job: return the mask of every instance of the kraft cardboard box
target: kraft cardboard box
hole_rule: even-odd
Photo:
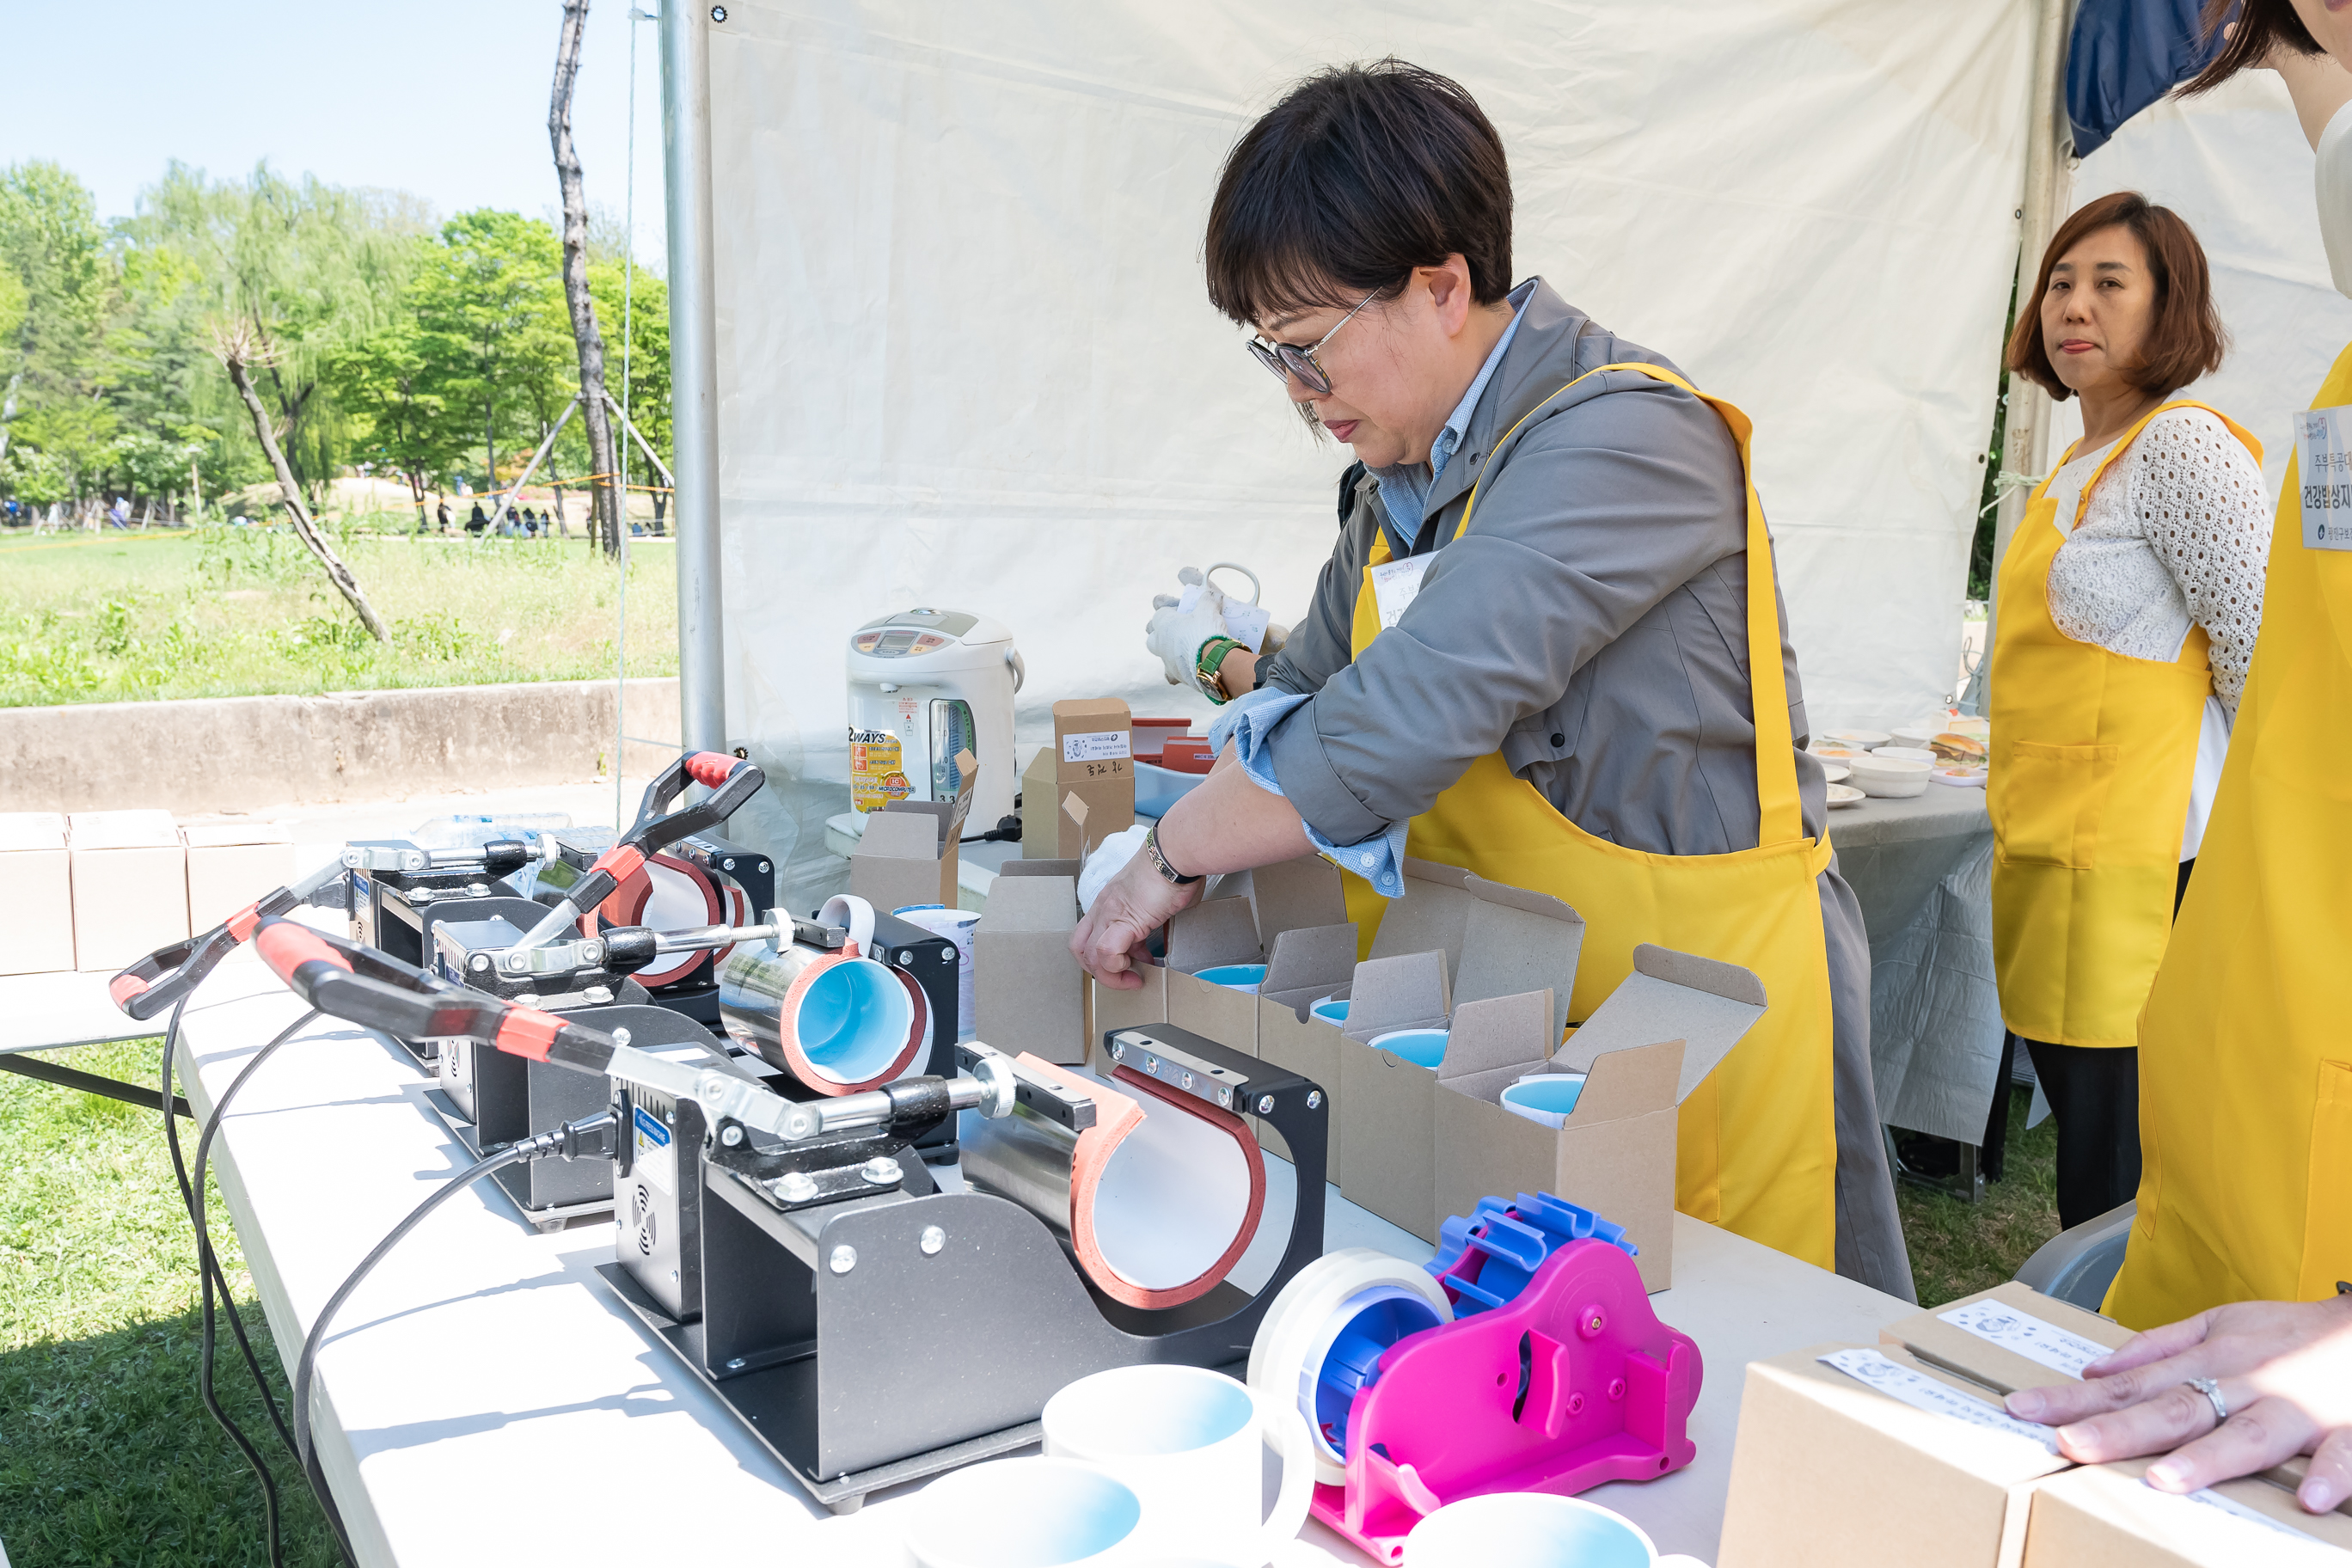
[[[1717,1562],[1723,1568],[2019,1568],[2036,1486],[2069,1467],[2067,1461],[2036,1440],[1904,1402],[1818,1359],[1830,1352],[1874,1352],[1894,1368],[1889,1378],[1921,1378],[1958,1402],[2000,1415],[1995,1395],[1969,1381],[1914,1359],[1899,1346],[1856,1346],[1830,1343],[1750,1363],[1746,1371]]]
[[[1585,927],[1580,915],[1558,899],[1486,880],[1459,868],[1408,858],[1405,894],[1387,910],[1369,958],[1353,971],[1336,1109],[1339,1185],[1346,1197],[1426,1240],[1435,1241],[1441,1218],[1468,1208],[1440,1208],[1437,1187],[1437,1112],[1442,1078],[1484,1079],[1538,1067],[1560,1035]],[[1368,1043],[1374,1036],[1404,1027],[1442,1027],[1450,1015],[1458,1020],[1465,1004],[1538,994],[1544,999],[1540,1019],[1518,1003],[1507,1015],[1474,1013],[1477,1031],[1461,1044],[1450,1039],[1438,1068],[1425,1068]]]
[[[1034,861],[1016,874],[1011,861],[991,887],[988,903],[974,931],[974,1025],[977,1038],[1014,1056],[1025,1051],[1059,1065],[1082,1065],[1088,1058],[1086,977],[1067,946],[1077,920],[1075,876],[1034,874]]]
[[[185,845],[189,928],[192,933],[207,931],[262,896],[296,880],[292,834],[275,824],[220,822],[184,824],[181,832]]]
[[[974,754],[964,750],[956,758],[962,783],[953,802],[891,801],[865,817],[865,829],[850,863],[850,891],[885,913],[908,905],[937,903],[950,909],[958,907],[961,830],[969,814],[980,767]]]
[[[159,947],[189,936],[185,848],[168,812],[138,810],[72,814],[68,819],[68,848],[73,891],[73,933],[77,967],[83,971],[118,971]]]
[[[2152,1457],[2114,1464],[2076,1468],[2042,1483],[2033,1492],[2021,1568],[2239,1568],[2247,1564],[2321,1564],[2343,1560],[2323,1548],[2352,1551],[2352,1519],[2340,1510],[2317,1516],[2303,1511],[2290,1490],[2260,1478],[2244,1478],[2208,1489],[2211,1498],[2197,1499],[2156,1491],[2144,1483]]]
[[[1634,970],[1549,1059],[1455,1065],[1450,1046],[1435,1094],[1434,1226],[1449,1215],[1467,1215],[1482,1196],[1548,1191],[1625,1226],[1646,1289],[1654,1293],[1671,1286],[1678,1107],[1766,1011],[1761,982],[1746,969],[1644,943],[1634,950]],[[1585,1072],[1588,1080],[1566,1122],[1556,1131],[1502,1109],[1498,1098],[1523,1072]]]
[[[1022,777],[1023,857],[1082,858],[1104,840],[1133,825],[1135,797],[1129,711],[1126,703],[1117,699],[1064,700],[1054,704],[1054,742],[1034,757]]]
[[[71,884],[65,816],[48,813],[0,814],[0,975],[73,970],[75,963]]]

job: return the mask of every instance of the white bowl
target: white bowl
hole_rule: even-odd
[[[1925,748],[1928,746],[1936,735],[1945,732],[1942,725],[1929,726],[1900,727],[1892,732],[1892,741],[1899,746]]]
[[[1987,782],[1988,771],[1981,767],[1967,768],[1940,765],[1934,769],[1931,776],[1934,783],[1944,785],[1967,788],[1984,788]]]
[[[1907,798],[1922,795],[1928,782],[1932,765],[1927,762],[1873,754],[1852,763],[1851,782],[1869,795],[1885,798]]]
[[[1836,745],[1848,746],[1865,751],[1889,743],[1893,737],[1885,732],[1864,730],[1835,730],[1825,731],[1816,737],[1817,741]]]
[[[1822,765],[1826,781],[1832,784],[1841,784],[1848,778],[1851,770],[1845,763],[1838,761],[1824,761]]]
[[[1925,746],[1890,745],[1875,748],[1872,754],[1875,756],[1926,763],[1931,765],[1939,760],[1934,750]]]
[[[1827,787],[1828,805],[1833,809],[1852,806],[1860,803],[1865,796],[1864,791],[1847,784],[1833,783]]]

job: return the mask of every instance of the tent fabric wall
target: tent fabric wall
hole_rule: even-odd
[[[2164,100],[2132,119],[2074,172],[2074,208],[2117,190],[2134,189],[2179,212],[2197,232],[2211,264],[2216,303],[2233,343],[2221,369],[2192,384],[2183,395],[2210,404],[2246,426],[2264,446],[2264,476],[2274,498],[2291,451],[2291,414],[2307,407],[2334,359],[2352,339],[2352,302],[2335,291],[2318,227],[2313,182],[2314,158],[2281,79],[2269,71],[2250,71],[2200,98]],[[2079,405],[2060,404],[2052,426],[2052,462],[2081,434]]]
[[[1166,685],[1140,639],[1150,600],[1183,565],[1238,558],[1260,573],[1277,620],[1303,607],[1331,542],[1333,484],[1349,454],[1314,438],[1203,296],[1200,234],[1217,169],[1238,132],[1297,76],[1325,63],[1398,54],[1463,80],[1497,123],[1512,158],[1517,199],[1515,265],[1749,412],[1756,459],[1815,724],[1906,721],[1948,689],[2015,249],[2033,10],[2031,0],[1950,0],[1923,7],[1859,0],[1585,0],[1442,14],[1403,5],[1208,5],[1114,0],[1020,8],[881,0],[742,0],[710,34],[729,726],[737,744],[793,780],[744,829],[805,858],[817,816],[845,808],[843,646],[858,623],[916,604],[966,608],[1008,622],[1027,660],[1022,738],[1039,739],[1053,699],[1118,694],[1146,713],[1207,710]]]

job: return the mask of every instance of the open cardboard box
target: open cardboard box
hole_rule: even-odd
[[[974,929],[974,1037],[1013,1056],[1026,1052],[1059,1065],[1083,1065],[1089,1051],[1086,976],[1067,946],[1077,920],[1075,861],[1007,860],[992,887],[986,907]]]
[[[1408,858],[1405,895],[1387,910],[1368,958],[1355,967],[1340,1045],[1337,1115],[1339,1186],[1348,1199],[1432,1243],[1447,1214],[1468,1213],[1477,1195],[1521,1189],[1481,1187],[1467,1205],[1449,1206],[1440,1199],[1438,1109],[1455,1080],[1502,1083],[1541,1066],[1560,1036],[1584,931],[1582,917],[1556,898],[1486,880],[1459,868]],[[1399,1028],[1445,1027],[1450,1017],[1454,1031],[1437,1068],[1423,1067],[1368,1041]]]
[[[2043,1483],[2032,1494],[2021,1568],[2239,1568],[2247,1564],[2323,1564],[2331,1560],[2323,1545],[2352,1552],[2352,1519],[2341,1510],[2316,1516],[2302,1510],[2291,1490],[2261,1478],[2246,1478],[2210,1488],[2220,1503],[2156,1491],[2143,1482],[2153,1458],[2072,1469]]]
[[[68,971],[75,968],[73,903],[65,816],[48,813],[0,813],[0,975]]]
[[[955,756],[961,781],[953,802],[892,801],[866,816],[864,832],[850,861],[850,892],[885,913],[910,905],[939,904],[950,909],[958,907],[961,830],[970,812],[979,768],[977,758],[967,749]]]
[[[1458,1055],[1451,1046],[1436,1077],[1434,1222],[1471,1212],[1481,1196],[1549,1192],[1625,1226],[1646,1290],[1656,1292],[1671,1286],[1679,1105],[1738,1042],[1767,1008],[1761,982],[1745,968],[1643,943],[1634,950],[1634,970],[1547,1061],[1540,1057],[1483,1061]],[[1498,1098],[1520,1075],[1544,1071],[1588,1074],[1573,1111],[1557,1131],[1501,1108]]]
[[[1999,1402],[1990,1390],[1892,1346],[1858,1347],[1832,1342],[1748,1364],[1717,1555],[1721,1568],[2020,1568],[2035,1487],[2069,1468],[2069,1460],[2026,1438],[1910,1405],[1819,1360],[1824,1352],[1867,1349],[1996,1413]]]
[[[1083,858],[1105,839],[1128,828],[1134,821],[1135,780],[1129,706],[1118,699],[1064,700],[1054,704],[1055,738],[1034,756],[1024,773],[1021,787],[1024,858]]]

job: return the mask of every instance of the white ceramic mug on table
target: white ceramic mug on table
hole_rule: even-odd
[[[1645,1532],[1622,1515],[1581,1500],[1548,1493],[1493,1493],[1450,1504],[1426,1516],[1410,1533],[1403,1547],[1402,1568],[1706,1568],[1698,1559],[1678,1554],[1661,1556]]]
[[[1301,1415],[1261,1397],[1245,1384],[1213,1371],[1183,1365],[1140,1365],[1112,1369],[1077,1380],[1053,1395],[1041,1414],[1046,1456],[1091,1462],[1130,1488],[1140,1500],[1141,1519],[1136,1532],[1137,1563],[1197,1558],[1243,1568],[1258,1568],[1297,1534],[1307,1515],[1315,1476],[1309,1436]],[[1262,1520],[1262,1447],[1274,1448],[1282,1460],[1282,1482],[1272,1515]]]

